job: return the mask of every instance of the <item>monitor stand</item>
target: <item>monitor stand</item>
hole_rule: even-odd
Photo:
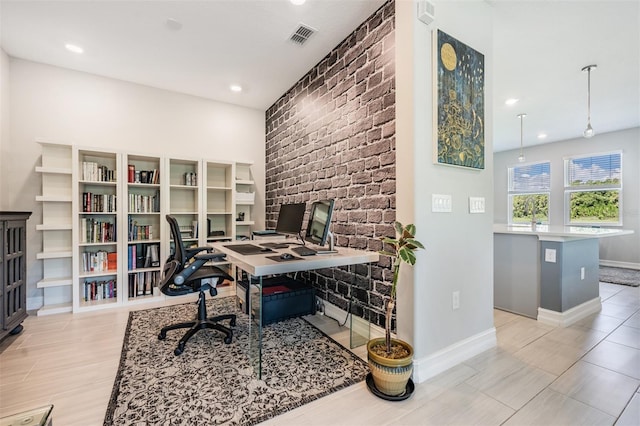
[[[318,255],[327,254],[334,254],[339,252],[335,249],[335,242],[333,233],[329,230],[327,237],[328,235],[329,243],[329,249],[325,250],[322,248],[317,249],[316,251]]]

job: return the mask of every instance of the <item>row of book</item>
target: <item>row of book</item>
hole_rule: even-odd
[[[94,243],[115,242],[117,239],[116,225],[112,223],[89,218],[80,218],[80,243]]]
[[[128,241],[145,240],[149,240],[154,238],[154,225],[144,225],[138,224],[138,222],[131,217],[129,217],[128,224]],[[159,237],[156,234],[155,238]]]
[[[117,252],[108,252],[104,250],[102,250],[95,252],[82,252],[82,261],[81,270],[84,272],[96,272],[117,271]]]
[[[149,170],[136,170],[135,165],[130,164],[128,167],[128,182],[131,183],[157,184],[159,184],[159,173],[157,169]]]
[[[84,301],[92,301],[116,298],[117,296],[117,283],[115,279],[110,280],[96,281],[85,281],[84,286],[83,293],[83,297]]]
[[[148,271],[146,272],[131,273],[128,277],[128,295],[130,298],[140,296],[153,295],[153,290],[158,284],[160,277],[159,271]]]
[[[139,194],[129,193],[128,197],[129,207],[129,213],[141,213],[160,212],[160,194],[157,190],[154,195],[143,195]]]
[[[113,182],[116,182],[116,174],[115,170],[110,169],[106,166],[100,165],[98,163],[94,162],[83,161],[81,164],[80,174],[81,172],[80,180],[85,181]]]
[[[128,270],[134,270],[140,268],[160,267],[159,254],[159,244],[132,244],[128,246]]]
[[[89,192],[82,192],[82,212],[116,212],[117,207],[116,200],[116,195],[108,194],[97,194]]]

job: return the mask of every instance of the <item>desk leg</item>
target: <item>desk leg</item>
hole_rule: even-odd
[[[262,289],[263,281],[262,276],[258,277],[253,277],[247,272],[250,292],[248,311],[250,316],[249,325],[249,354],[251,363],[258,379],[262,378],[261,360],[262,356]]]
[[[350,330],[350,348],[358,347],[367,343],[370,338],[370,324],[369,311],[361,304],[356,296],[358,292],[366,292],[371,290],[371,263],[367,263],[367,279],[365,285],[369,288],[362,288],[358,284],[357,275],[352,269],[356,265],[349,265],[349,270],[351,277],[351,282],[349,290],[350,304],[349,302]]]

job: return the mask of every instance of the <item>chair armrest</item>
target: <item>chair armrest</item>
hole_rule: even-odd
[[[187,258],[186,261],[190,260],[192,258],[202,251],[210,252],[214,251],[212,247],[204,246],[201,247],[185,248],[185,254]]]
[[[198,254],[194,256],[194,259],[199,260],[203,260],[210,261],[208,260],[222,261],[226,258],[225,254],[220,252],[216,252],[214,253],[210,253]]]

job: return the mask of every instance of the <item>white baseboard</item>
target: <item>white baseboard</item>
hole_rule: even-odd
[[[599,263],[601,266],[616,267],[631,269],[640,270],[640,263],[624,262],[615,261],[607,260],[600,260]]]
[[[324,308],[324,315],[336,319],[341,324],[348,328],[351,328],[351,322],[349,317],[347,316],[347,312],[325,300],[322,301]],[[360,335],[365,335],[369,334],[371,338],[384,337],[385,333],[383,328],[373,324],[369,324],[368,321],[363,320],[361,321],[354,321],[354,332]]]
[[[414,359],[413,382],[420,383],[479,354],[496,346],[497,344],[496,329],[493,326],[485,331],[458,342],[428,356],[418,359]]]
[[[601,297],[597,297],[563,312],[558,312],[542,308],[538,308],[538,315],[537,320],[541,323],[554,326],[567,327],[588,316],[601,310]]]

